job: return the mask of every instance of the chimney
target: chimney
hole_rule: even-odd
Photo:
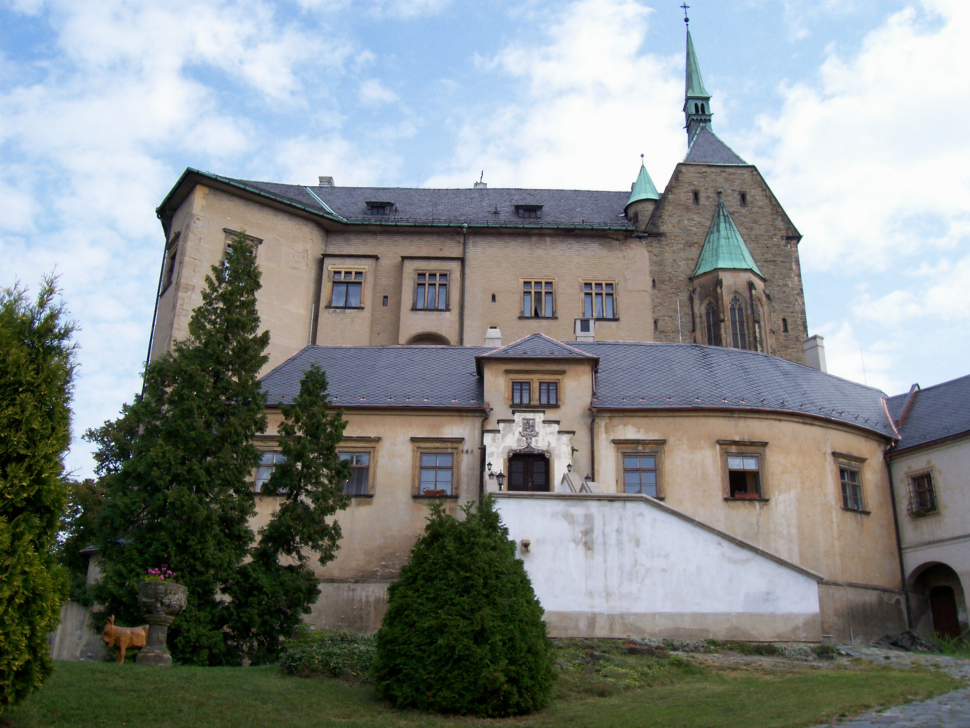
[[[334,181],[332,176],[319,176],[319,181],[318,186],[325,187],[334,187]]]
[[[474,189],[487,189],[487,183],[485,183],[481,181],[474,183]]]
[[[489,327],[485,336],[485,347],[497,348],[502,346],[502,335],[500,329],[496,327]]]
[[[808,338],[803,341],[803,350],[805,357],[806,365],[817,369],[823,372],[827,372],[824,345],[824,337],[819,335],[815,335]]]

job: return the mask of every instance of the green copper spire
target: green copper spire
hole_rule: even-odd
[[[697,97],[710,98],[710,94],[705,89],[691,36],[689,30],[687,32],[687,50],[686,77],[685,98]]]
[[[764,278],[726,208],[720,199],[717,208],[697,263],[691,278],[719,269],[749,270]]]
[[[710,127],[712,115],[710,104],[710,95],[704,86],[697,57],[694,48],[691,35],[688,28],[687,35],[687,42],[684,110],[689,144],[692,144],[699,130],[705,126]]]
[[[641,168],[635,183],[633,186],[630,197],[625,207],[629,207],[632,203],[643,200],[659,200],[659,195],[657,190],[642,161],[641,162]]]

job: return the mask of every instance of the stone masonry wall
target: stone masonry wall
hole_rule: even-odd
[[[645,231],[652,269],[654,317],[656,321],[655,341],[679,342],[677,301],[680,300],[680,328],[684,342],[706,343],[702,337],[699,316],[696,331],[692,331],[689,293],[691,276],[710,226],[718,203],[717,190],[722,190],[724,203],[758,266],[766,278],[765,290],[770,299],[772,331],[766,332],[773,346],[767,353],[804,364],[802,342],[807,336],[807,324],[797,245],[799,234],[755,167],[747,166],[680,164],[676,169]],[[782,319],[787,319],[788,333],[782,330]],[[741,193],[745,194],[747,204],[741,205]],[[698,192],[698,204],[694,200],[694,190]]]

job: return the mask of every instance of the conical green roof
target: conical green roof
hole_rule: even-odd
[[[750,270],[759,276],[764,277],[754,260],[741,235],[722,201],[719,202],[695,269],[691,275],[692,278],[711,271],[721,269]]]
[[[625,207],[629,207],[630,204],[642,200],[659,200],[659,194],[643,163],[642,162],[640,172],[632,189],[630,197]]]
[[[703,83],[699,66],[689,30],[688,29],[687,36],[686,88],[685,93],[686,97],[701,97],[710,98],[710,94],[706,90]]]

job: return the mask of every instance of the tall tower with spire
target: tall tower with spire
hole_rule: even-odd
[[[689,144],[692,143],[698,131],[704,126],[710,127],[712,115],[710,105],[711,96],[706,90],[703,82],[698,61],[688,26],[686,37],[686,63],[685,96],[684,110]],[[689,19],[685,15],[685,24]]]

